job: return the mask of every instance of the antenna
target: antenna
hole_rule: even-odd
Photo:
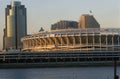
[[[14,0],[12,0],[12,6],[14,6]]]
[[[93,11],[91,10],[89,11],[91,15],[93,15]]]

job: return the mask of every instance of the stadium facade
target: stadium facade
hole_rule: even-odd
[[[120,29],[100,29],[100,25],[99,24],[92,15],[85,14],[80,17],[82,17],[78,23],[78,27],[76,30],[75,28],[73,29],[69,28],[65,29],[58,29],[61,27],[59,26],[57,30],[53,30],[45,32],[41,32],[34,34],[28,35],[22,38],[21,40],[23,43],[23,50],[36,51],[54,51],[63,50],[67,51],[72,50],[104,50],[119,50],[120,44],[119,46],[120,41],[120,37],[119,35]]]
[[[89,30],[85,29],[87,30],[73,29],[75,30],[71,29],[73,30],[62,30],[47,32],[43,32],[36,34],[29,35],[23,38],[22,37],[23,46],[23,50],[37,51],[56,50],[119,50],[120,46],[120,29],[93,29]]]

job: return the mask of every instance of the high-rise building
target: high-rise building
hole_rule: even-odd
[[[7,8],[5,10],[5,25],[6,25],[4,30],[3,43],[3,49],[7,49],[10,48],[14,49],[18,49],[22,48],[22,44],[20,40],[21,38],[27,35],[27,22],[26,9],[24,5],[23,4],[22,6],[20,1],[12,1],[11,5],[7,5]]]
[[[78,22],[74,21],[60,20],[62,21],[60,21],[56,23],[51,25],[51,30],[55,30],[64,29],[73,29],[78,28]]]
[[[81,29],[90,29],[93,28],[91,29],[96,28],[100,28],[100,25],[96,20],[93,15],[85,14],[83,14],[80,18],[79,22],[78,23],[78,28]]]

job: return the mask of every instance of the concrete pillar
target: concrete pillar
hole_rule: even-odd
[[[73,46],[77,45],[76,44],[75,36],[73,34],[72,39],[73,37]]]
[[[86,41],[87,51],[88,49],[88,34],[86,32]]]
[[[93,48],[95,44],[95,36],[93,31]]]
[[[101,35],[100,33],[99,37],[100,49],[101,51],[101,45],[102,47],[101,40]]]
[[[108,40],[107,42],[108,38],[108,35],[106,33],[106,42],[105,40],[106,44],[106,50],[108,50]]]
[[[120,38],[119,37],[119,32],[118,35],[118,48],[119,46],[119,42]]]
[[[79,36],[80,42],[80,47],[82,44],[81,37],[81,33]]]
[[[112,50],[114,50],[114,34],[112,34]]]

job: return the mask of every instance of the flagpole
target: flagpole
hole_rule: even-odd
[[[89,11],[92,16],[93,14],[92,10],[91,9],[90,11]]]

